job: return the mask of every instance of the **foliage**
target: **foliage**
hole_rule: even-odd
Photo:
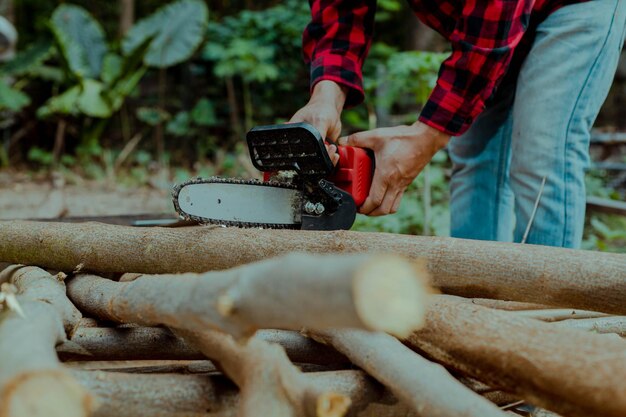
[[[208,10],[206,4],[199,0],[180,0],[162,7],[150,16],[136,23],[122,42],[122,50],[125,55],[130,55],[147,42],[149,42],[148,50],[143,59],[145,65],[154,67],[163,68],[175,65],[190,58],[193,53],[203,40],[208,16]]]
[[[67,65],[72,75],[80,79],[85,78],[96,78],[100,74],[104,57],[107,50],[105,35],[101,26],[86,10],[81,7],[69,4],[61,4],[54,12],[50,20],[50,28],[55,37],[56,42]]]

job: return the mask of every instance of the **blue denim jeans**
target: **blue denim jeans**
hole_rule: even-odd
[[[626,0],[592,0],[587,2],[566,6],[556,11],[539,25],[532,49],[522,65],[515,86],[502,87],[497,100],[490,104],[464,135],[451,139],[449,150],[453,165],[451,188],[451,234],[455,237],[475,239],[520,242],[528,224],[544,177],[546,182],[526,243],[578,248],[582,239],[586,203],[584,173],[589,164],[590,130],[612,83],[623,43],[626,24]]]

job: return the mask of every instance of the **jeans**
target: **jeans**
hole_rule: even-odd
[[[612,83],[624,39],[626,0],[593,0],[562,7],[538,25],[534,43],[520,70],[515,85],[503,88],[498,93],[498,99],[488,105],[466,133],[450,141],[449,150],[453,165],[451,185],[451,234],[455,237],[474,239],[521,242],[530,219],[544,178],[545,184],[526,243],[576,248],[580,246],[583,234],[586,201],[584,175],[589,163],[590,130]]]

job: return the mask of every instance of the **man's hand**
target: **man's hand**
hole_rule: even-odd
[[[372,184],[369,195],[360,209],[360,213],[372,216],[386,215],[397,211],[402,197],[406,189],[429,162],[437,151],[445,147],[451,137],[421,122],[417,122],[412,125],[377,129],[358,133],[339,139],[338,144],[344,146],[353,146],[371,149],[375,155],[375,170]]]
[[[323,80],[316,84],[310,99],[306,105],[293,115],[289,123],[306,122],[315,127],[320,133],[323,139],[333,142],[341,135],[341,112],[345,103],[346,95],[345,91],[335,82]],[[326,145],[333,164],[338,162],[339,156],[336,152],[336,145]]]

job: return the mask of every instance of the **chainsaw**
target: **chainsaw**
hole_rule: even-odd
[[[253,165],[263,173],[263,181],[234,179],[215,177],[193,179],[175,186],[173,190],[173,201],[176,211],[183,220],[206,224],[243,227],[281,228],[311,230],[333,230],[350,229],[354,222],[358,208],[363,204],[369,193],[374,167],[374,159],[370,152],[361,148],[338,146],[339,162],[334,167],[320,133],[308,123],[257,126],[247,133],[246,138]]]

